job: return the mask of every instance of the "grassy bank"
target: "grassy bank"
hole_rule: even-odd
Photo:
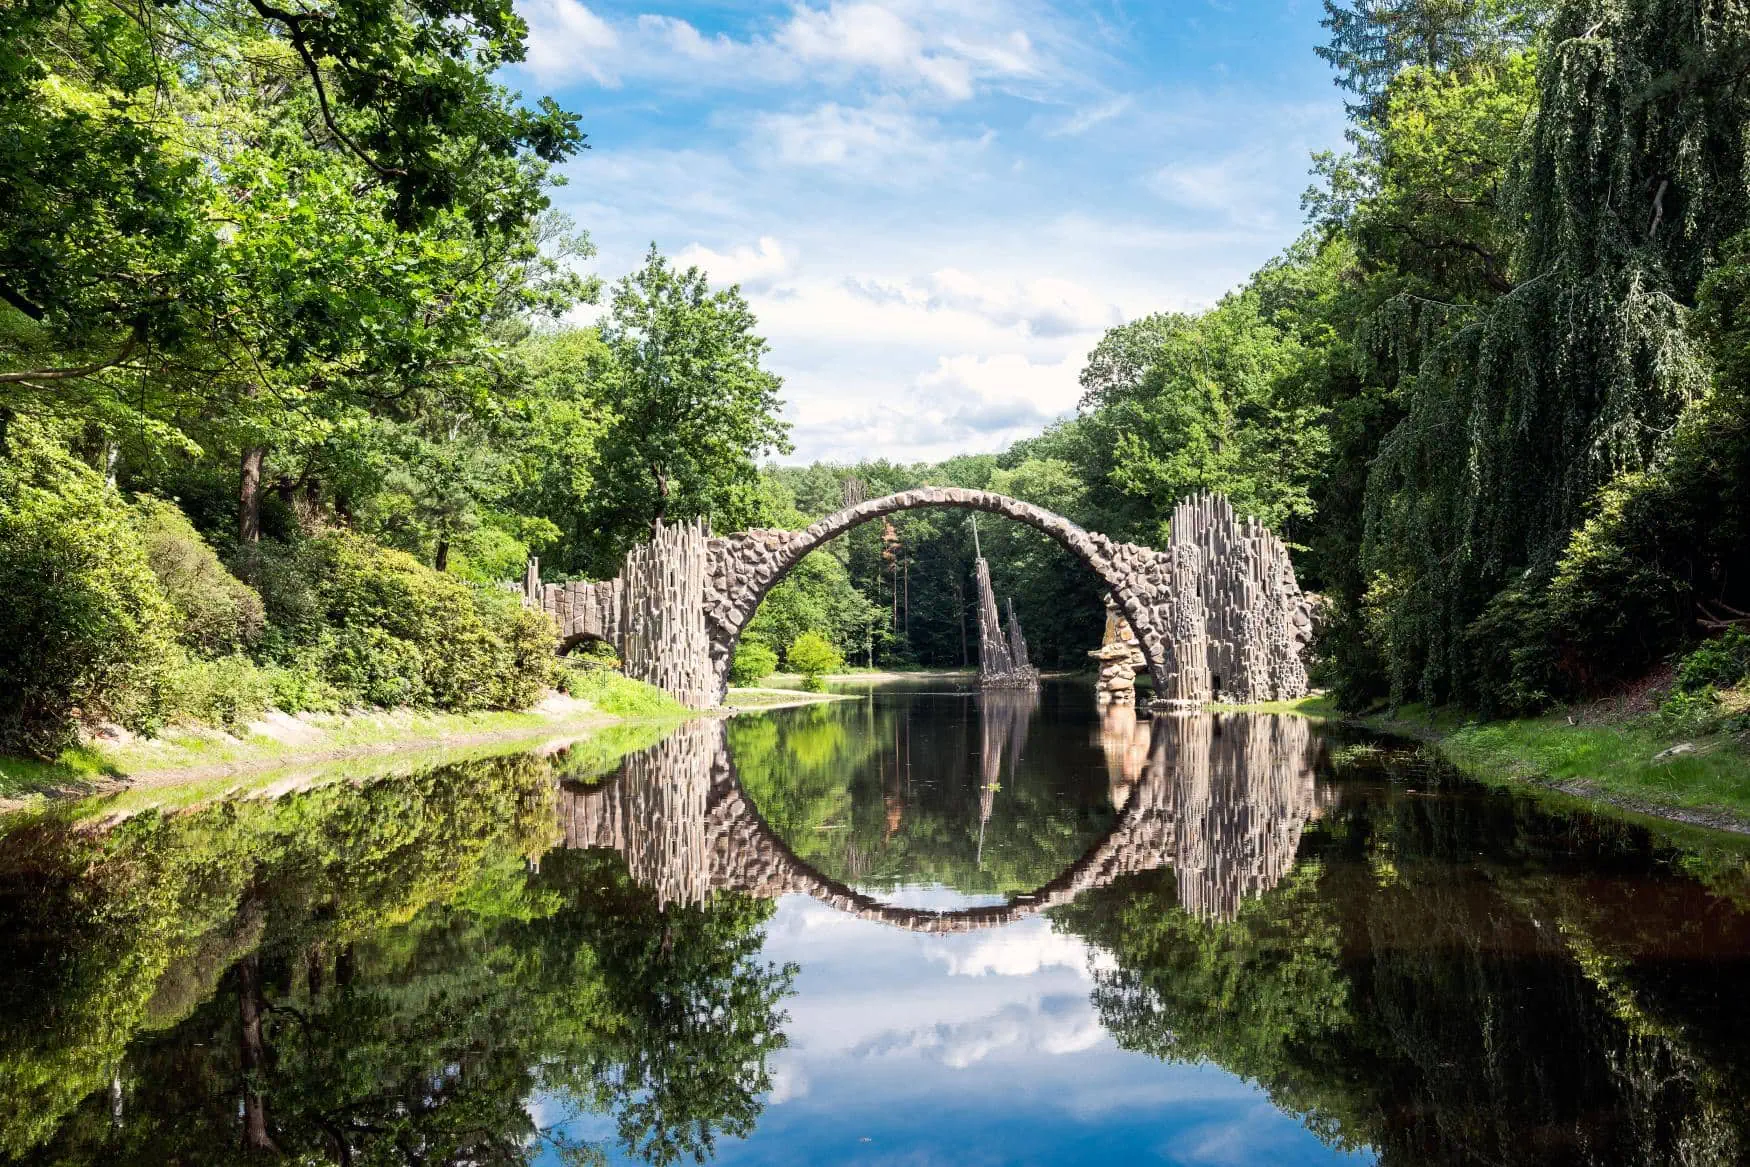
[[[1661,730],[1652,718],[1631,716],[1602,721],[1579,721],[1564,713],[1541,718],[1481,722],[1461,712],[1406,706],[1392,712],[1356,717],[1343,715],[1326,697],[1310,697],[1299,701],[1222,709],[1290,713],[1335,720],[1430,743],[1466,775],[1491,784],[1531,784],[1572,797],[1609,804],[1633,812],[1712,828],[1750,832],[1750,758],[1741,742],[1728,732],[1678,736]]]
[[[517,712],[437,713],[408,710],[372,710],[335,714],[270,714],[232,732],[198,726],[173,726],[154,738],[92,739],[50,761],[0,756],[0,805],[37,795],[71,796],[101,791],[225,781],[244,775],[271,781],[271,774],[291,768],[354,762],[381,767],[386,756],[421,761],[448,760],[459,751],[509,752],[538,746],[557,738],[580,739],[576,748],[617,756],[646,742],[653,726],[657,737],[692,713],[657,689],[614,673],[596,672],[576,675],[569,683],[570,695],[553,695],[533,709]]]

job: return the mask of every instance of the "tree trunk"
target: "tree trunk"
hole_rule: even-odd
[[[669,478],[658,465],[652,465],[651,470],[656,483],[657,491],[657,503],[656,512],[651,525],[653,533],[659,525],[666,520],[670,491]]]
[[[278,1154],[278,1150],[269,1133],[266,1103],[261,1091],[261,1077],[265,1073],[266,1049],[262,1028],[263,996],[260,979],[260,958],[258,953],[250,953],[238,963],[238,985],[240,1032],[240,1060],[244,1078],[243,1108],[244,1114],[244,1146],[247,1151]]]
[[[440,539],[437,545],[434,561],[434,569],[441,573],[447,571],[450,551],[450,544],[448,540]]]
[[[265,461],[266,449],[261,446],[249,446],[244,449],[241,456],[238,525],[239,542],[243,544],[255,544],[259,542],[261,532],[260,517],[262,474]]]

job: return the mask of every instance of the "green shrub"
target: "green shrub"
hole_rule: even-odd
[[[767,645],[758,641],[745,639],[738,644],[731,667],[730,678],[732,683],[739,686],[756,685],[776,670],[779,662],[776,652]]]
[[[231,574],[176,505],[147,495],[135,500],[134,511],[152,571],[177,616],[178,640],[188,649],[209,656],[229,654],[252,645],[261,634],[266,619],[260,594]]]
[[[475,587],[439,572],[408,555],[345,532],[326,532],[285,547],[255,551],[248,570],[259,581],[271,628],[261,645],[265,656],[288,667],[312,665],[346,700],[374,705],[432,707],[455,711],[522,708],[535,703],[553,678],[554,629],[545,615],[524,609],[514,595],[493,587]]]
[[[567,663],[561,670],[566,676],[561,685],[570,696],[589,702],[601,713],[628,718],[667,718],[685,715],[688,711],[660,688],[626,677],[620,672],[603,668],[581,667]]]
[[[1683,658],[1677,667],[1676,688],[1682,693],[1696,693],[1715,687],[1726,688],[1735,687],[1750,679],[1750,633],[1732,628],[1721,636],[1702,644]]]
[[[844,663],[843,655],[827,638],[816,632],[807,632],[797,637],[790,646],[786,655],[790,668],[803,675],[805,688],[816,693],[824,688],[821,677],[842,668]]]
[[[75,743],[79,725],[111,720],[133,729],[150,729],[157,721],[159,683],[172,661],[175,614],[162,595],[128,506],[95,472],[70,456],[33,423],[14,417],[0,434],[0,641],[0,749],[46,758]]]
[[[276,690],[272,670],[264,668],[240,653],[216,658],[185,656],[166,671],[162,688],[162,711],[168,719],[234,729],[258,717],[275,704]]]
[[[1720,727],[1724,719],[1724,711],[1716,692],[1710,685],[1694,691],[1676,691],[1667,696],[1653,717],[1654,723],[1659,730],[1672,736],[1691,736],[1705,734]]]
[[[343,709],[347,702],[344,694],[331,682],[319,674],[314,666],[300,663],[288,666],[273,664],[261,666],[270,686],[272,707],[288,713],[313,712],[337,712]]]

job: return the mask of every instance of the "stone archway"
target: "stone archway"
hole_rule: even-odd
[[[738,640],[768,592],[808,555],[856,527],[907,510],[951,508],[992,513],[1019,522],[1053,538],[1093,572],[1135,630],[1158,693],[1167,694],[1176,669],[1172,616],[1175,595],[1196,594],[1195,582],[1176,590],[1172,557],[1142,546],[1115,542],[1035,505],[992,492],[950,487],[925,487],[857,504],[820,520],[801,531],[759,530],[709,540],[710,568],[705,604],[706,626],[720,694],[727,691],[729,666]]]
[[[1222,678],[1224,695],[1239,703],[1298,698],[1306,693],[1307,679],[1300,652],[1310,638],[1311,618],[1284,545],[1254,519],[1238,519],[1222,497],[1209,494],[1186,500],[1174,510],[1169,547],[1163,551],[1110,539],[1035,505],[990,492],[950,487],[925,487],[854,505],[800,530],[757,530],[714,538],[697,522],[657,529],[650,543],[633,549],[620,576],[609,581],[542,584],[534,561],[519,586],[524,603],[550,614],[562,640],[589,635],[617,648],[630,675],[657,685],[690,707],[706,708],[725,698],[735,646],[766,594],[808,554],[857,526],[901,511],[947,507],[998,514],[1042,532],[1060,543],[1095,574],[1134,632],[1155,686],[1156,700],[1183,707],[1211,700],[1213,676]]]

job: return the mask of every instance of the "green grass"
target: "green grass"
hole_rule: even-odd
[[[1705,810],[1722,810],[1750,822],[1750,761],[1731,738],[1717,736],[1692,739],[1697,752],[1654,762],[1654,757],[1675,743],[1669,737],[1635,725],[1576,726],[1549,720],[1524,720],[1464,726],[1448,733],[1440,744],[1449,758],[1468,773],[1487,772],[1509,778],[1588,784],[1607,792],[1658,805]]]
[[[80,746],[66,751],[56,760],[47,762],[34,759],[0,755],[0,797],[15,797],[46,789],[87,786],[100,779],[119,774],[112,762],[96,749]]]
[[[1725,815],[1742,823],[1750,823],[1750,758],[1733,738],[1724,733],[1676,738],[1657,729],[1644,717],[1603,724],[1570,724],[1564,716],[1483,722],[1459,710],[1406,706],[1389,714],[1353,718],[1353,722],[1384,732],[1417,738],[1435,744],[1446,758],[1471,777],[1494,784],[1533,783],[1583,797],[1600,798],[1646,807]],[[1695,745],[1695,752],[1655,762],[1654,758],[1681,740]]]
[[[587,701],[602,713],[617,717],[632,718],[679,718],[689,716],[693,713],[657,687],[627,677],[612,670],[596,668],[573,668],[569,688],[571,696]]]

